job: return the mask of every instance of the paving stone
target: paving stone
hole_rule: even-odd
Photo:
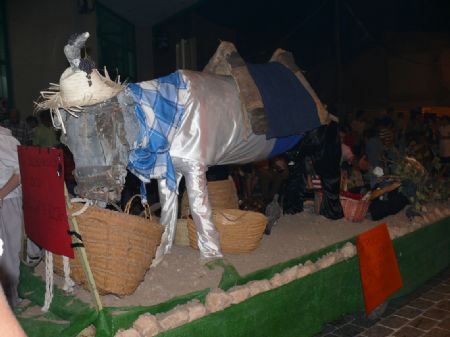
[[[328,323],[317,337],[350,337],[354,336],[365,337],[425,337],[450,337],[450,267],[443,272],[424,284],[411,294],[394,299],[389,302],[387,308],[380,319],[372,320],[367,319],[365,313],[361,312],[351,315],[347,315],[332,323]]]
[[[442,293],[445,294],[450,294],[450,286],[446,285],[439,285],[435,287],[432,289],[436,292]]]
[[[364,317],[359,317],[352,321],[352,324],[365,328],[368,328],[376,324],[380,321],[380,319],[372,320],[368,319]]]
[[[434,328],[428,332],[423,336],[425,337],[450,337],[450,331],[438,328]]]
[[[439,321],[431,319],[427,317],[426,317],[421,316],[416,318],[407,325],[423,330],[427,331],[429,330],[438,323],[439,323]]]
[[[394,299],[389,302],[389,305],[394,308],[400,308],[404,306],[413,300],[417,298],[417,294],[411,294],[397,298]],[[442,297],[441,298],[442,300]]]
[[[364,335],[368,337],[383,337],[391,335],[394,331],[394,330],[389,328],[378,325],[375,325],[364,332]]]
[[[436,279],[443,281],[447,280],[450,275],[449,275],[445,273],[440,273],[433,278]]]
[[[450,300],[444,300],[436,304],[436,307],[440,309],[450,311]]]
[[[411,319],[417,317],[420,313],[421,315],[422,311],[418,309],[407,306],[405,306],[395,312],[396,315]]]
[[[435,303],[432,301],[425,299],[421,298],[417,298],[409,303],[408,305],[419,309],[428,309],[432,307]]]
[[[362,332],[364,331],[364,328],[351,324],[347,324],[334,331],[333,333],[339,336],[346,337],[352,337],[357,336]]]
[[[332,322],[331,324],[335,326],[335,327],[339,327],[347,324],[354,320],[355,316],[353,315],[347,315],[337,320]]]
[[[434,286],[436,286],[442,283],[442,281],[447,279],[448,278],[444,275],[438,275],[432,278],[432,279],[427,281],[427,284],[431,285],[434,289]]]
[[[433,286],[426,284],[428,285],[425,285],[420,288],[420,292],[423,294],[425,292],[429,291],[433,289]]]
[[[317,335],[314,337],[321,337],[326,335],[336,330],[336,326],[331,323],[326,323],[321,332]]]
[[[443,297],[442,294],[438,293],[434,291],[428,291],[428,292],[422,295],[421,298],[424,299],[429,300],[435,302],[441,301]]]
[[[448,316],[450,316],[450,312],[436,308],[431,308],[424,312],[423,315],[424,316],[434,319],[438,320],[442,320]]]
[[[400,308],[396,308],[390,305],[388,307],[382,315],[381,317],[383,318],[393,314],[393,313],[399,309]]]
[[[417,337],[422,336],[424,332],[420,330],[413,327],[408,326],[404,326],[406,327],[403,327],[399,330],[394,333],[394,336],[399,337]]]
[[[410,321],[409,320],[403,317],[393,315],[391,316],[384,318],[386,319],[381,320],[379,324],[390,328],[397,329],[406,324]]]
[[[443,328],[441,329],[446,329],[450,331],[450,317],[443,320],[443,321],[439,323],[438,327]]]
[[[433,289],[433,286],[427,283],[417,288],[414,292],[418,295],[415,297],[419,297],[424,293]],[[441,284],[442,281],[441,280],[439,284]]]

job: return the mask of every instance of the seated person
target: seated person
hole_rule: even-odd
[[[282,185],[284,181],[288,178],[289,174],[287,163],[286,159],[282,156],[277,156],[268,160],[261,161],[255,164],[256,170],[259,180],[262,195],[265,203],[268,203],[273,200],[275,194],[280,194]]]
[[[59,143],[55,130],[53,127],[51,119],[50,113],[47,109],[46,111],[41,111],[39,115],[40,124],[34,128],[32,142],[34,146],[47,147],[56,147]]]

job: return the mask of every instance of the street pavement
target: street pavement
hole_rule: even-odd
[[[370,320],[366,318],[364,313],[345,316],[337,321],[326,324],[320,334],[314,337],[351,337],[355,336],[368,337],[385,337],[389,336],[402,337],[450,337],[450,265],[447,268],[410,294],[390,301],[385,311],[380,318],[374,320]]]

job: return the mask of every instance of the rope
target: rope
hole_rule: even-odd
[[[45,295],[44,306],[40,309],[44,312],[48,312],[49,309],[53,298],[53,287],[54,283],[53,272],[53,255],[50,251],[45,251],[45,259],[46,267],[45,265],[46,286],[46,290]]]
[[[46,251],[46,288],[45,301],[46,301],[42,310],[46,312],[49,308],[53,295],[52,291],[53,285],[53,259],[51,254]],[[63,290],[69,293],[73,293],[75,283],[70,276],[70,267],[69,258],[66,256],[62,256],[64,273],[64,281]],[[71,215],[74,217],[82,214],[93,204],[92,200],[81,198],[72,198],[71,201],[72,203],[77,202],[83,202],[85,203],[81,209]],[[51,256],[51,268],[48,268],[47,259],[47,253]],[[49,303],[47,303],[47,298],[49,298]],[[48,288],[50,284],[51,289]]]
[[[228,215],[221,211],[216,209],[215,212],[216,212],[222,216],[227,220],[231,222],[235,222],[239,220],[250,213],[243,212],[242,214],[238,216]]]
[[[73,292],[75,283],[74,282],[71,278],[70,275],[70,267],[69,258],[66,256],[62,256],[63,261],[64,277],[64,281],[63,290],[67,292],[67,293],[71,293]]]
[[[81,209],[71,214],[74,217],[78,216],[82,214],[87,210],[89,206],[93,205],[95,203],[91,200],[82,198],[72,198],[70,203],[83,202],[85,203]]]

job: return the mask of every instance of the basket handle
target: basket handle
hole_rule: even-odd
[[[130,211],[132,203],[135,198],[141,198],[140,194],[135,194],[129,199],[124,208],[124,213],[129,214],[130,214]],[[151,216],[150,206],[148,203],[144,203],[143,205],[145,214],[145,218],[152,220],[152,214]]]
[[[220,214],[226,219],[229,221],[236,221],[244,217],[247,213],[243,213],[240,215],[236,217],[231,218],[221,211],[217,209],[215,211]]]

